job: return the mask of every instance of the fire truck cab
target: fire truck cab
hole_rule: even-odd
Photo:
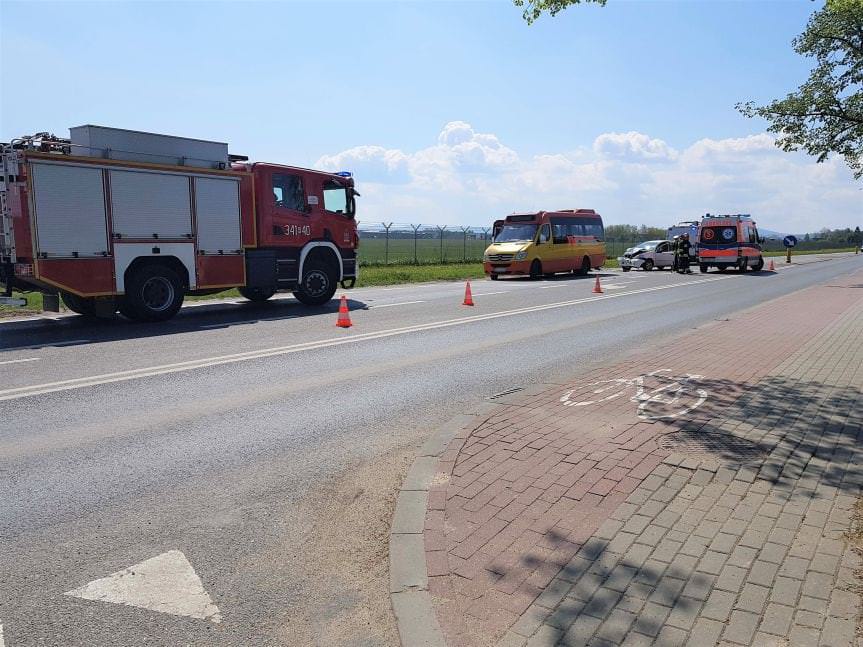
[[[185,295],[208,294],[235,287],[251,301],[264,301],[278,291],[291,291],[303,304],[320,305],[331,299],[339,283],[352,286],[357,276],[356,190],[351,176],[280,165],[248,162],[245,157],[228,154],[228,144],[94,126],[71,128],[69,140],[44,133],[0,145],[3,179],[0,185],[0,275],[7,299],[15,290],[43,292],[46,303],[62,301],[73,311],[92,316],[111,316],[117,311],[131,319],[149,321],[169,319],[180,309]]]

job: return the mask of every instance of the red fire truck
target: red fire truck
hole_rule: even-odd
[[[87,125],[70,129],[68,140],[44,133],[0,144],[3,178],[0,188],[0,271],[7,300],[15,290],[43,292],[46,303],[58,308],[60,298],[72,311],[93,316],[112,316],[117,311],[134,320],[149,321],[167,320],[180,309],[185,295],[203,295],[235,287],[251,301],[264,301],[278,291],[289,290],[303,303],[316,306],[331,300],[338,285],[352,287],[357,276],[356,190],[350,173],[331,173],[267,163],[250,163],[246,157],[228,154],[228,144]]]

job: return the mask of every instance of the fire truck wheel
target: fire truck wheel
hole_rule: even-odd
[[[539,259],[535,259],[531,264],[529,274],[531,280],[538,280],[543,275],[541,262]]]
[[[709,269],[709,266],[705,264],[700,264],[699,268],[701,273],[707,273]]]
[[[298,288],[293,294],[302,303],[306,305],[321,305],[327,303],[334,296],[337,286],[337,279],[333,267],[320,259],[306,260],[304,267],[302,279]]]
[[[263,302],[269,299],[275,294],[275,290],[272,289],[258,288],[240,287],[238,290],[243,297],[252,302]]]
[[[89,299],[65,292],[61,293],[61,298],[65,306],[70,310],[78,314],[90,317],[95,316],[95,306],[92,299]]]
[[[156,264],[147,264],[135,271],[126,283],[126,293],[124,313],[136,320],[143,321],[164,321],[175,315],[182,305],[184,297],[182,281],[175,271],[168,267]]]

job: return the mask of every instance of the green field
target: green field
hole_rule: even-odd
[[[444,238],[442,242],[440,239],[421,238],[416,240],[412,238],[390,238],[389,241],[381,238],[363,238],[362,234],[358,252],[361,263],[367,266],[375,264],[396,264],[417,263],[424,264],[481,261],[483,254],[489,243],[482,239]]]

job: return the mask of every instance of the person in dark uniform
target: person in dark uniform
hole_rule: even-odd
[[[678,251],[679,253],[677,258],[678,270],[681,273],[691,274],[692,272],[690,268],[690,254],[691,244],[689,241],[689,235],[685,232],[681,237],[681,238],[678,244]]]
[[[678,252],[680,236],[675,235],[672,240],[671,249],[673,258],[671,271],[674,272],[678,271]]]

